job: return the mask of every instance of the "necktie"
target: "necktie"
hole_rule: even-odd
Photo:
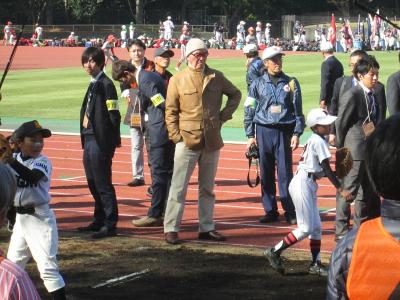
[[[373,93],[371,92],[369,92],[368,95],[368,102],[370,117],[374,124],[376,125],[377,121],[378,113],[378,106],[377,106],[375,98]]]

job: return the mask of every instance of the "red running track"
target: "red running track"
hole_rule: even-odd
[[[216,192],[215,220],[217,230],[227,236],[227,240],[222,244],[250,247],[261,247],[271,246],[283,238],[295,226],[289,226],[283,219],[279,222],[268,224],[262,224],[257,221],[264,213],[260,198],[260,186],[253,189],[247,186],[246,178],[248,169],[248,163],[244,156],[244,145],[228,144],[222,149],[216,179],[215,194]],[[67,135],[54,135],[50,138],[45,140],[45,147],[43,153],[49,157],[53,164],[51,191],[52,198],[51,205],[56,212],[58,225],[61,230],[72,230],[91,221],[94,202],[87,187],[82,161],[82,153],[79,136]],[[146,194],[147,186],[131,188],[126,185],[131,179],[130,139],[124,138],[122,147],[117,149],[113,162],[113,182],[116,188],[120,217],[118,225],[118,233],[148,239],[163,239],[163,227],[136,228],[131,224],[132,220],[146,215],[150,202]],[[333,251],[334,244],[335,189],[325,178],[319,182],[318,198],[323,227],[322,250],[326,252]],[[190,181],[180,237],[188,242],[198,242],[197,237],[198,224],[197,215],[197,168]],[[296,249],[309,249],[308,240],[304,240],[292,247]],[[296,169],[301,150],[294,152],[294,159]],[[145,173],[146,181],[150,184],[150,174],[146,165]]]

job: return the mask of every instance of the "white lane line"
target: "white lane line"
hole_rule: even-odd
[[[129,281],[143,277],[143,275],[150,272],[150,269],[144,269],[144,270],[126,275],[110,279],[93,286],[91,287],[94,289],[105,286],[113,286],[119,284],[125,283],[125,282]]]

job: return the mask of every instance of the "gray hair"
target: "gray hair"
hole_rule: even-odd
[[[16,191],[17,186],[16,185],[16,180],[15,176],[11,170],[9,166],[2,163],[0,163],[0,218],[3,217],[9,208],[14,199]]]

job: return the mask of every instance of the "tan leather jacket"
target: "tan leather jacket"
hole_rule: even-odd
[[[237,108],[241,99],[241,92],[230,81],[226,79],[222,73],[206,66],[203,72],[194,70],[188,67],[182,71],[174,75],[170,80],[167,93],[165,118],[170,139],[175,143],[183,140],[186,146],[193,150],[205,148],[211,151],[217,150],[223,147],[223,143],[220,130],[223,123],[232,118],[233,113]],[[228,97],[225,107],[221,110],[223,94]]]

